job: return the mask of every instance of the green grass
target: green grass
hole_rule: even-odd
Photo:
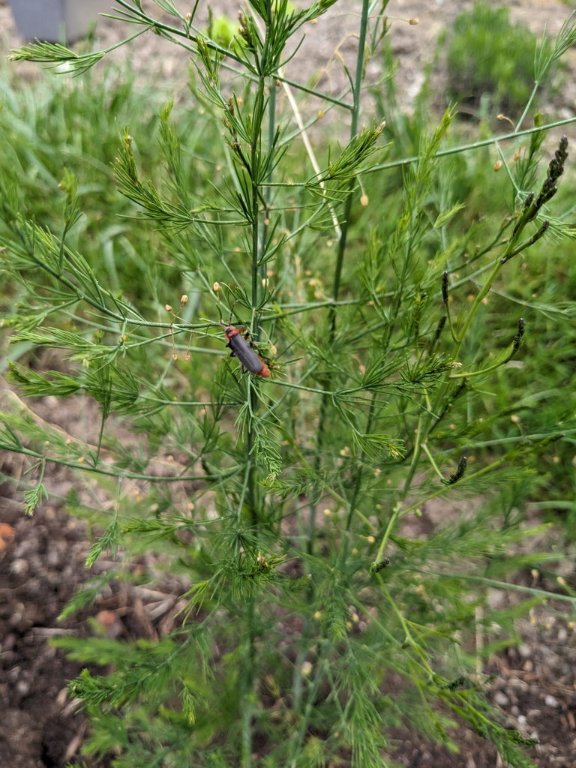
[[[463,107],[478,111],[483,97],[489,98],[493,111],[499,111],[513,117],[521,111],[530,96],[534,78],[534,63],[537,44],[537,38],[524,24],[511,22],[508,7],[477,1],[471,10],[462,12],[456,18],[453,29],[446,35],[447,55],[448,95],[451,100],[461,103]]]

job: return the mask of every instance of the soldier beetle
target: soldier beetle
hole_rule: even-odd
[[[229,347],[233,356],[237,357],[244,369],[253,374],[265,378],[269,378],[271,374],[269,367],[254,350],[239,329],[231,325],[226,325],[224,331],[227,341],[227,347]]]

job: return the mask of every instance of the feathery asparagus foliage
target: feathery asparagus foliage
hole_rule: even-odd
[[[478,628],[494,644],[512,642],[513,620],[548,596],[544,591],[506,581],[518,568],[556,562],[558,552],[523,552],[518,545],[546,529],[522,514],[538,465],[550,446],[570,445],[576,432],[567,412],[562,425],[541,422],[520,434],[509,414],[539,400],[562,401],[561,385],[531,394],[523,372],[525,335],[533,348],[554,334],[532,337],[530,324],[573,316],[574,305],[549,297],[547,305],[506,293],[520,261],[537,260],[550,240],[575,236],[552,202],[567,164],[568,140],[562,138],[542,178],[545,127],[540,119],[517,139],[522,161],[489,183],[507,187],[509,205],[494,218],[468,220],[468,201],[456,198],[456,175],[479,146],[450,146],[456,110],[449,108],[434,129],[409,131],[418,156],[384,161],[390,148],[383,119],[362,127],[369,58],[378,56],[389,24],[363,0],[359,19],[357,55],[336,95],[285,76],[308,24],[338,3],[320,0],[299,11],[285,0],[250,0],[234,37],[209,36],[214,31],[167,0],[153,0],[162,13],[154,18],[138,0],[117,0],[117,19],[175,42],[189,51],[192,69],[189,105],[168,103],[159,110],[157,158],[149,147],[149,127],[138,115],[117,140],[113,170],[117,192],[106,197],[122,231],[122,251],[113,251],[114,234],[91,248],[88,233],[99,229],[85,206],[80,155],[60,183],[60,215],[31,216],[34,181],[2,171],[1,269],[12,285],[12,309],[5,319],[15,351],[9,371],[14,389],[0,417],[0,448],[27,456],[38,479],[25,498],[30,513],[49,489],[45,471],[56,464],[93,477],[113,501],[113,514],[70,497],[69,508],[102,528],[87,557],[90,567],[102,553],[153,551],[183,586],[175,629],[155,639],[130,643],[99,637],[58,641],[77,659],[113,670],[102,678],[85,671],[71,686],[88,710],[92,725],[86,755],[112,755],[113,766],[394,766],[390,728],[406,725],[454,749],[456,729],[464,723],[492,744],[509,767],[532,767],[523,735],[505,728],[476,674],[486,649],[469,645]],[[40,419],[19,396],[83,397],[98,418],[80,438]],[[243,370],[225,349],[223,323],[247,327],[256,355],[268,362],[270,377]],[[13,56],[86,71],[108,53],[78,54],[60,47],[35,42]],[[310,100],[319,99],[349,120],[349,133],[333,142],[311,130]],[[525,599],[495,613],[485,603],[488,589],[508,590]],[[60,349],[60,368],[30,364],[27,354]],[[99,580],[72,604],[70,611],[97,598]],[[391,169],[406,166],[402,179]]]

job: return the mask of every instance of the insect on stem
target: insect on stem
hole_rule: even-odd
[[[265,378],[269,378],[271,374],[269,367],[263,359],[257,354],[244,337],[239,329],[231,325],[227,325],[224,330],[225,335],[228,342],[227,345],[231,350],[233,356],[237,357],[244,369],[253,374]]]

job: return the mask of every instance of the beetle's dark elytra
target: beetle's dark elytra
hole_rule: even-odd
[[[232,354],[238,358],[244,369],[255,375],[265,378],[269,378],[271,374],[268,366],[252,348],[239,330],[235,327],[231,325],[227,325],[224,330],[228,342],[227,346],[231,349]]]

